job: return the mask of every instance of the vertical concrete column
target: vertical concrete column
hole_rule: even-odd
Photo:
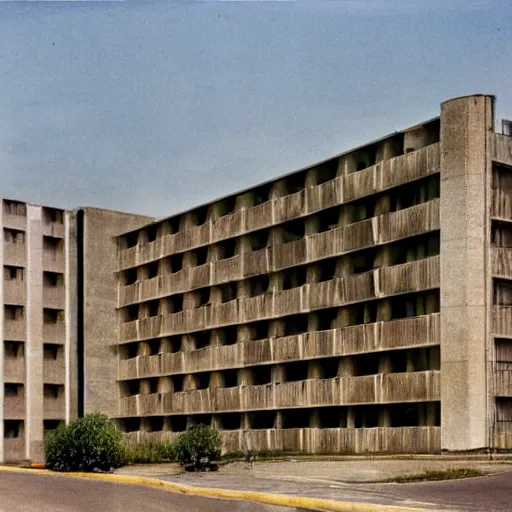
[[[319,317],[317,312],[313,312],[308,315],[308,319],[307,326],[308,332],[315,332],[319,330]]]
[[[491,160],[494,114],[494,99],[489,96],[470,96],[449,101],[443,104],[441,110],[441,291],[441,441],[443,450],[467,450],[483,448],[489,445],[489,422],[487,400],[486,362],[489,326],[488,304],[490,287],[488,267],[489,239],[489,197],[492,173]]]
[[[356,420],[356,412],[354,407],[350,406],[347,410],[347,423],[346,428],[355,428]]]
[[[390,412],[389,407],[385,406],[381,406],[379,413],[378,423],[379,427],[391,427],[391,416]]]
[[[389,373],[393,372],[392,371],[392,367],[390,354],[386,352],[385,352],[380,355],[378,372],[382,374]]]
[[[26,426],[25,430],[26,442],[26,457],[33,462],[44,462],[43,421],[43,294],[42,286],[43,282],[42,255],[43,248],[42,219],[42,208],[27,205],[27,231],[26,235],[27,277],[26,323],[27,331],[25,354],[26,362]]]
[[[308,373],[307,378],[310,379],[321,379],[322,377],[322,370],[321,363],[322,362],[313,360],[308,362]]]
[[[150,394],[150,383],[148,379],[141,379],[140,384],[140,394]]]
[[[354,357],[350,356],[346,356],[340,358],[338,365],[338,375],[341,377],[347,377],[354,376],[356,372],[355,371],[355,366]]]
[[[245,324],[244,324],[237,326],[237,337],[240,342],[249,341],[253,339],[253,329],[249,326]]]
[[[320,218],[316,215],[312,215],[314,216],[307,217],[305,220],[305,235],[308,236],[313,235],[319,232],[320,222]]]
[[[309,427],[312,428],[321,428],[321,424],[319,410],[318,408],[312,410],[309,419]]]

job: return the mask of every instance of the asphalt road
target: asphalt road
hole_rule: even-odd
[[[295,509],[245,502],[219,500],[201,497],[185,496],[149,488],[98,481],[67,478],[41,474],[37,475],[0,472],[0,512],[142,512],[251,512],[295,512]]]

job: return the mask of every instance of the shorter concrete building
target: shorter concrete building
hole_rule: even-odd
[[[114,276],[116,256],[115,234],[150,220],[144,217],[90,208],[68,211],[4,199],[0,206],[0,268],[4,269],[0,285],[0,462],[27,459],[38,462],[44,459],[44,432],[89,411],[101,411],[113,415],[117,407],[117,392],[115,384],[115,358],[110,346],[116,335],[116,307],[117,295]]]

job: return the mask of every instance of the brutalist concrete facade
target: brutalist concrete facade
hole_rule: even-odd
[[[150,218],[90,208],[67,211],[5,199],[0,201],[0,265],[3,270],[0,289],[0,462],[25,460],[44,461],[44,432],[85,413],[100,410],[112,416],[117,410],[118,397],[115,382],[115,356],[110,345],[117,332],[116,302],[117,296],[114,274],[116,263],[116,247],[114,235],[148,222]]]
[[[432,452],[512,447],[512,138],[494,132],[494,97],[479,95],[451,100],[441,105],[440,117],[286,176],[118,236],[118,339],[119,423],[134,441],[171,439],[192,424],[205,423],[221,428],[225,450],[282,450],[292,452]]]

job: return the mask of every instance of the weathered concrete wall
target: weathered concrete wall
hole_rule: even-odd
[[[118,295],[115,274],[117,267],[117,248],[114,236],[138,227],[154,219],[146,217],[92,208],[84,208],[84,232],[83,236],[84,248],[84,334],[85,401],[84,413],[100,411],[110,416],[116,415],[118,411],[118,393],[116,385],[117,369],[115,349],[113,345],[117,338],[117,323],[116,308]]]
[[[489,221],[488,217],[491,169],[491,155],[493,128],[493,98],[488,96],[471,96],[448,101],[442,105],[441,116],[441,408],[442,448],[448,450],[467,450],[483,448],[489,445],[488,430],[488,399],[486,365],[489,334]]]

